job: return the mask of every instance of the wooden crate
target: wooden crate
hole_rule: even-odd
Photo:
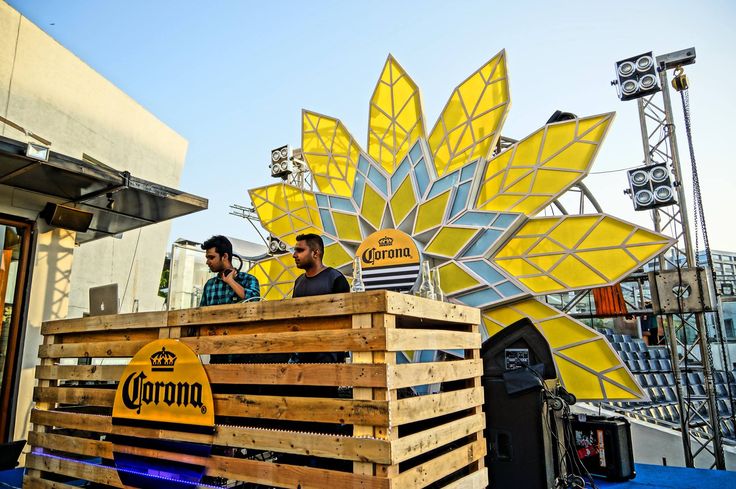
[[[204,364],[213,389],[216,415],[213,454],[196,461],[206,467],[206,476],[288,488],[406,488],[421,487],[482,488],[489,483],[483,460],[487,447],[483,436],[485,420],[482,410],[480,313],[477,309],[384,291],[376,291],[173,311],[114,315],[43,323],[44,343],[39,349],[40,364],[36,370],[35,407],[30,415],[33,427],[28,440],[34,451],[27,457],[24,487],[72,487],[64,482],[81,479],[105,486],[124,487],[114,467],[111,442],[105,439],[112,429],[111,414],[115,388],[125,366],[109,364],[126,362],[145,344],[159,338],[177,338],[199,355],[225,354],[351,351],[351,363]],[[460,349],[465,358],[423,363],[397,364],[397,351]],[[134,428],[133,436],[197,442],[196,435],[156,429]],[[411,388],[427,384],[443,385],[442,391],[414,396]],[[309,397],[307,386],[329,391],[331,397]],[[161,452],[153,455],[162,459],[183,460],[181,453]],[[76,365],[82,358],[90,358],[93,365]],[[262,451],[260,459],[250,455]]]

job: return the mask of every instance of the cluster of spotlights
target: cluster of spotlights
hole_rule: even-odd
[[[288,247],[286,243],[277,238],[273,236],[268,236],[268,249],[271,254],[282,254],[288,252]]]
[[[270,166],[271,172],[271,176],[275,178],[281,178],[286,180],[287,176],[293,173],[293,164],[289,157],[289,146],[287,145],[271,150],[271,161]]]
[[[623,60],[616,63],[616,70],[617,80],[612,83],[618,86],[619,98],[624,101],[639,98],[656,92],[660,90],[655,61],[653,54],[650,52]]]
[[[634,204],[635,210],[646,210],[671,205],[676,203],[675,194],[669,172],[665,164],[661,163],[630,170],[628,172],[629,190],[626,192],[631,194]]]

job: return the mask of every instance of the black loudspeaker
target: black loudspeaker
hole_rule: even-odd
[[[629,421],[623,417],[610,417],[577,415],[572,417],[571,424],[577,456],[582,462],[590,474],[605,477],[611,480],[621,481],[635,478],[635,470],[630,427]]]
[[[47,203],[41,215],[50,226],[61,228],[78,232],[86,232],[89,228],[94,214],[90,212],[85,211],[75,208],[57,204]]]
[[[557,382],[557,374],[550,348],[546,340],[529,319],[525,318],[496,333],[483,344],[481,352],[484,367],[483,384],[484,388],[486,424],[485,436],[489,446],[485,461],[489,471],[489,477],[494,487],[503,488],[545,489],[555,487],[555,479],[565,476],[566,470],[561,460],[560,451],[564,436],[561,412],[551,410],[547,392],[554,389]]]

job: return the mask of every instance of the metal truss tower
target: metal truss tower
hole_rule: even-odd
[[[685,460],[687,467],[701,466],[725,470],[725,463],[715,394],[712,356],[707,338],[705,313],[694,314],[666,315],[664,320],[668,345],[671,355],[680,413],[680,421]],[[672,172],[677,185],[677,204],[652,210],[655,230],[671,236],[677,240],[671,251],[658,257],[660,270],[697,266],[687,208],[672,111],[667,69],[676,67],[668,64],[674,53],[657,57],[661,91],[637,100],[645,160],[645,166],[665,162]],[[688,394],[686,374],[690,368],[702,364],[704,374],[706,395],[698,397]]]

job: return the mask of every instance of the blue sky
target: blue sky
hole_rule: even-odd
[[[300,110],[305,108],[341,119],[365,148],[369,100],[387,55],[392,53],[420,87],[427,127],[431,127],[455,86],[503,48],[507,53],[513,106],[502,134],[519,139],[540,128],[556,108],[583,116],[616,111],[618,116],[586,182],[606,211],[624,219],[652,227],[648,212],[635,213],[628,197],[621,193],[627,184],[624,169],[640,165],[644,158],[635,102],[620,102],[609,82],[614,77],[613,62],[653,49],[656,55],[695,46],[698,63],[688,68],[695,148],[712,248],[736,251],[736,228],[732,210],[735,185],[731,139],[735,104],[733,54],[736,43],[736,3],[728,1],[606,2],[574,1],[542,2],[364,2],[302,2],[90,0],[9,0],[11,5],[188,140],[189,149],[179,188],[210,199],[209,210],[174,221],[171,236],[199,240],[221,233],[252,240],[259,238],[244,220],[228,215],[230,203],[248,205],[247,189],[273,183],[268,173],[269,149],[283,144],[300,145]],[[673,99],[683,167],[690,167],[679,97]],[[692,204],[689,172],[685,172],[688,204]]]

